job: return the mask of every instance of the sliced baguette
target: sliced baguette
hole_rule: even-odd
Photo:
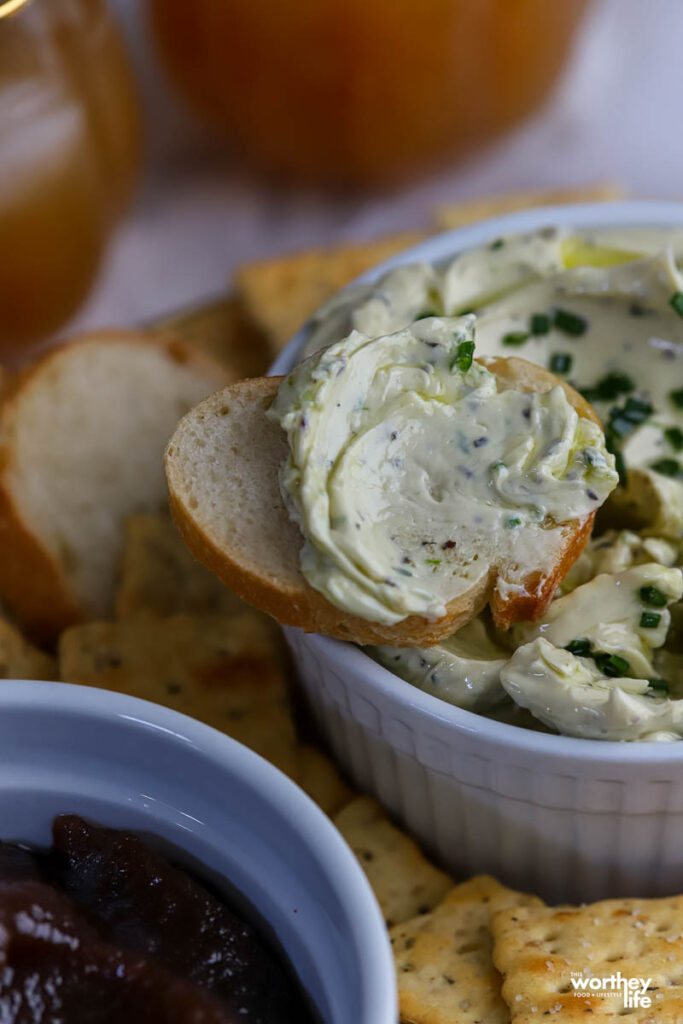
[[[111,612],[122,539],[122,521],[131,513],[157,510],[166,503],[162,452],[179,418],[199,401],[226,381],[225,371],[207,357],[174,340],[153,339],[143,333],[120,330],[88,335],[54,350],[13,381],[0,406],[0,594],[33,636],[51,640],[65,626]]]
[[[498,570],[494,564],[485,578],[449,604],[447,616],[434,622],[413,614],[392,627],[375,623],[340,610],[307,584],[299,569],[299,553],[304,540],[297,526],[290,520],[280,493],[277,473],[288,452],[285,434],[265,414],[276,394],[281,378],[252,379],[228,387],[203,402],[181,421],[167,449],[166,467],[172,513],[180,531],[193,553],[240,597],[286,624],[363,644],[421,646],[433,644],[465,624],[490,601],[495,622],[504,628],[517,621],[538,617],[547,608],[557,586],[582,551],[591,532],[594,515],[559,526],[555,564],[541,567],[530,565],[524,581],[524,591],[504,597],[496,589]],[[580,415],[598,422],[594,411],[577,392],[544,369],[520,359],[484,360],[500,380],[528,392],[544,392],[560,383]]]

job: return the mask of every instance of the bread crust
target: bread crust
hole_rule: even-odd
[[[201,513],[184,495],[183,472],[179,457],[184,428],[193,418],[211,417],[213,405],[230,406],[232,400],[238,398],[259,416],[264,416],[276,393],[282,378],[271,377],[239,382],[202,403],[182,421],[167,449],[166,466],[171,511],[179,531],[195,556],[242,599],[274,617],[282,624],[364,645],[417,646],[433,645],[468,622],[490,602],[495,623],[505,629],[516,621],[537,618],[545,612],[559,583],[585,547],[592,529],[594,513],[566,525],[560,555],[552,571],[541,575],[533,568],[524,580],[524,592],[515,592],[504,598],[495,588],[497,573],[495,567],[464,594],[450,602],[445,616],[434,621],[414,614],[391,626],[373,622],[339,609],[308,584],[300,572],[293,583],[271,577],[256,564],[249,564],[240,549],[220,543],[201,518]],[[541,368],[518,359],[481,361],[501,379],[522,384],[529,391],[546,391],[559,384],[581,416],[599,422],[589,404],[563,381]],[[276,515],[282,520],[281,534],[285,545],[291,539],[293,527],[276,484],[272,480],[267,488]],[[284,434],[279,431],[277,444],[281,444],[283,459],[287,450]],[[295,527],[300,547],[304,539]]]
[[[51,350],[33,364],[9,379],[0,393],[0,594],[32,638],[41,643],[51,644],[64,628],[86,621],[91,610],[83,607],[70,586],[63,567],[22,513],[13,493],[11,477],[14,470],[13,440],[22,397],[29,388],[40,385],[40,379],[59,360],[67,358],[81,347],[95,343],[124,342],[159,347],[174,360],[194,366],[200,371],[216,373],[216,384],[226,377],[221,367],[207,356],[185,345],[172,335],[155,337],[141,331],[114,329],[88,333]]]

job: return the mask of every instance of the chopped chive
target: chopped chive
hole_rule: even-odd
[[[677,389],[670,392],[669,396],[674,405],[679,408],[683,408],[683,388]]]
[[[431,310],[425,310],[415,317],[416,322],[426,318],[434,317],[438,315],[435,311]]]
[[[502,344],[508,346],[519,346],[525,343],[531,335],[526,331],[520,331],[516,332],[510,332],[504,335],[502,339]]]
[[[588,323],[584,317],[561,308],[555,310],[553,321],[555,326],[563,332],[573,336],[579,336],[584,334],[587,329]]]
[[[678,427],[672,427],[665,429],[664,434],[670,445],[677,451],[683,450],[683,431]]]
[[[502,468],[506,468],[506,463],[501,459],[495,461],[490,464],[489,469],[492,471]]]
[[[600,652],[592,655],[598,669],[606,676],[610,678],[623,677],[627,675],[630,670],[630,664],[628,660],[618,655],[605,652]]]
[[[683,467],[676,459],[670,458],[665,458],[650,464],[650,468],[663,475],[676,479],[683,479]]]
[[[559,374],[564,374],[569,372],[572,366],[573,360],[571,355],[564,353],[554,353],[551,357],[549,365],[549,369],[553,372]]]
[[[437,566],[441,564],[441,559],[425,559],[425,564],[428,564]]]
[[[683,292],[678,291],[670,297],[669,303],[674,310],[679,316],[683,317]]]
[[[571,640],[564,649],[575,656],[590,657],[592,650],[592,645],[590,640],[583,638]]]
[[[667,597],[660,589],[653,585],[647,585],[640,588],[639,593],[640,598],[644,604],[652,607],[659,608],[667,607]]]
[[[649,401],[630,396],[627,399],[623,408],[623,414],[633,422],[637,423],[641,422],[653,413],[654,409],[652,405]]]
[[[450,365],[450,369],[456,368],[463,372],[469,370],[472,364],[475,345],[474,341],[462,341],[458,346],[457,351],[453,357]]]
[[[506,524],[506,528],[511,529],[521,525],[521,519],[517,517],[512,517],[507,520]]]
[[[615,410],[613,410],[613,414],[610,416],[609,427],[618,437],[625,437],[632,433],[636,425],[629,419],[622,415],[614,415]]]
[[[668,694],[669,690],[669,684],[665,679],[661,678],[656,678],[648,680],[650,688],[665,694]]]
[[[504,246],[505,242],[503,238],[498,238],[491,243],[489,249],[495,251],[500,249]]]
[[[599,380],[595,387],[596,397],[602,400],[610,400],[615,398],[622,394],[635,390],[635,382],[627,375],[617,371],[609,373]]]
[[[549,315],[542,313],[536,313],[531,315],[530,320],[530,333],[535,336],[539,336],[548,334],[551,328],[551,319]]]
[[[641,614],[640,621],[640,628],[656,628],[661,620],[661,613],[646,611]]]

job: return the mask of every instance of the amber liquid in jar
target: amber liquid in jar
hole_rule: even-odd
[[[108,234],[130,193],[139,162],[140,134],[137,101],[126,57],[103,0],[0,0],[0,327],[0,357],[6,361],[21,348],[52,333],[76,310],[93,281]]]

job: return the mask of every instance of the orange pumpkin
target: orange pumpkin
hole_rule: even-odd
[[[126,57],[104,0],[10,0],[0,5],[0,351],[4,355],[53,331],[74,312],[92,283],[107,235],[128,198],[138,168],[140,136],[137,101]]]
[[[256,161],[283,175],[294,178],[365,185],[396,180],[451,155],[464,155],[529,112],[543,99],[562,66],[586,0],[234,0],[149,0],[154,28],[169,69],[194,104]]]

